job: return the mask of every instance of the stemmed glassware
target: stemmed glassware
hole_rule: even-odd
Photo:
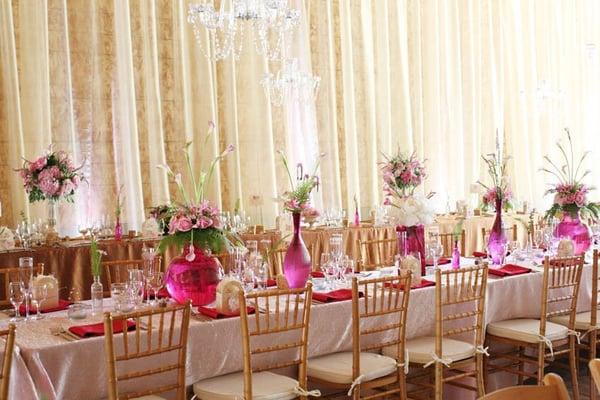
[[[138,269],[129,269],[129,280],[128,285],[131,297],[133,301],[135,306],[134,308],[140,308],[143,301],[144,293],[144,278],[143,271]]]
[[[438,263],[439,259],[443,253],[443,247],[439,241],[435,238],[427,243],[427,253],[431,258],[433,262],[433,267],[426,267],[426,275],[433,275],[438,268]]]
[[[24,302],[25,304],[25,319],[29,319],[29,313],[31,294],[31,289],[33,278],[33,257],[20,257],[19,260],[19,279],[22,284],[24,292],[25,298]]]
[[[45,318],[41,314],[42,303],[47,299],[48,293],[48,289],[47,285],[44,284],[40,285],[33,285],[31,292],[31,302],[35,307],[37,311],[36,315],[31,319],[38,320]]]
[[[152,307],[158,303],[159,293],[164,285],[164,273],[159,270],[154,270],[147,280],[147,284],[150,289],[154,295],[154,298],[151,303]]]
[[[25,291],[22,282],[9,282],[9,299],[15,310],[15,316],[9,320],[12,322],[17,322],[23,319],[20,315],[19,309],[21,305],[25,299]]]

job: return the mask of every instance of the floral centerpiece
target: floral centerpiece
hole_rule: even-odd
[[[600,213],[600,206],[587,200],[587,195],[593,188],[584,184],[583,180],[591,172],[587,170],[582,172],[581,168],[589,152],[585,152],[580,158],[576,166],[572,140],[569,130],[565,129],[569,146],[568,150],[560,141],[557,145],[564,160],[564,164],[560,168],[547,156],[543,157],[549,165],[548,169],[543,167],[543,171],[552,175],[558,179],[558,183],[545,192],[548,194],[554,194],[553,206],[545,213],[545,219],[559,218],[561,220],[554,230],[554,236],[559,239],[565,237],[571,239],[575,244],[575,254],[579,255],[585,253],[591,244],[589,228],[580,218],[598,220]]]
[[[512,209],[512,193],[510,189],[507,174],[507,163],[510,158],[502,155],[501,149],[497,140],[496,147],[496,152],[482,157],[492,182],[489,186],[479,181],[478,182],[486,191],[483,197],[483,210],[493,207],[496,213],[492,228],[489,236],[487,246],[488,252],[494,264],[500,264],[504,258],[508,239],[504,230],[502,219],[502,211]]]
[[[414,153],[408,157],[400,153],[392,157],[384,156],[386,160],[381,167],[384,183],[384,205],[392,206],[392,215],[395,219],[397,224],[396,229],[398,236],[399,255],[404,256],[410,253],[419,253],[423,276],[425,273],[425,266],[426,262],[424,236],[424,226],[433,222],[435,213],[430,201],[431,194],[425,196],[415,191],[423,182],[426,177],[424,162],[418,160]]]
[[[48,228],[47,240],[50,241],[57,239],[57,235],[55,230],[56,222],[56,205],[62,199],[68,202],[73,202],[73,198],[78,187],[84,178],[80,171],[83,165],[76,167],[66,152],[62,151],[54,151],[51,144],[45,154],[41,156],[34,161],[25,160],[22,168],[17,170],[23,180],[24,187],[28,195],[29,202],[48,201]]]
[[[288,162],[284,154],[280,150],[280,154],[289,180],[291,190],[282,193],[281,199],[284,209],[292,213],[294,229],[293,236],[283,261],[283,271],[288,283],[289,287],[294,288],[304,287],[310,275],[312,267],[310,255],[304,243],[300,234],[300,220],[302,213],[311,209],[310,202],[310,196],[313,189],[318,188],[319,180],[316,174],[319,166],[320,156],[315,165],[313,172],[309,175],[304,173],[302,164],[297,164],[297,170],[296,183],[293,181]]]
[[[172,260],[165,275],[165,285],[171,297],[181,304],[191,298],[193,305],[204,305],[213,302],[216,297],[216,288],[219,282],[219,262],[213,255],[227,251],[231,244],[228,236],[222,228],[219,209],[205,198],[205,188],[209,185],[218,162],[224,158],[233,151],[233,146],[229,146],[211,162],[208,172],[202,171],[196,180],[191,162],[190,151],[191,141],[185,145],[184,153],[193,190],[191,196],[184,187],[181,174],[173,172],[168,165],[158,166],[165,170],[170,178],[176,183],[182,202],[175,204],[172,210],[169,206],[168,234],[164,236],[159,245],[159,252],[164,252],[169,246],[175,246],[179,249],[183,248],[183,254]],[[215,127],[211,124],[206,138],[208,139]]]
[[[311,206],[309,206],[302,211],[302,216],[305,222],[311,227],[312,227],[321,214],[320,213],[317,209]]]

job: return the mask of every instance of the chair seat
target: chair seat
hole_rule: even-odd
[[[316,378],[325,381],[338,384],[352,384],[353,380],[352,372],[353,362],[352,352],[340,352],[308,360],[307,367],[307,375],[311,378]],[[382,355],[373,353],[360,353],[360,373],[363,377],[361,382],[368,382],[388,375],[398,370],[396,359]]]
[[[269,372],[252,373],[252,399],[257,400],[290,400],[298,397],[294,389],[298,386],[298,381],[288,377]],[[242,372],[239,372],[209,379],[198,382],[193,385],[194,394],[201,400],[232,400],[244,398],[244,376]]]
[[[409,362],[413,363],[425,364],[433,360],[431,355],[435,352],[435,337],[421,337],[406,341],[406,349],[408,353]],[[440,358],[455,362],[470,358],[475,355],[475,347],[470,343],[448,338],[442,338],[442,348],[443,354]],[[395,352],[395,348],[385,348],[383,354],[390,355]]]
[[[487,332],[492,335],[496,336],[520,341],[528,343],[536,343],[540,342],[539,332],[540,326],[540,320],[534,319],[513,319],[490,323],[487,326]],[[565,326],[555,323],[547,321],[545,337],[552,341],[564,339],[568,337],[568,330]]]
[[[590,323],[591,319],[591,311],[586,311],[588,312],[576,313],[575,328],[577,330],[586,330],[590,329],[591,325]],[[553,322],[568,327],[570,315],[561,315],[563,316],[558,316],[550,319]],[[600,321],[597,321],[596,328],[600,328]]]

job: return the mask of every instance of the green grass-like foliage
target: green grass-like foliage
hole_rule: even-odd
[[[212,254],[218,254],[226,252],[232,247],[232,241],[228,235],[223,230],[216,228],[208,228],[206,229],[193,229],[187,232],[179,232],[172,234],[163,237],[159,244],[158,251],[162,253],[169,247],[174,246],[180,251],[184,246],[186,244],[192,243],[196,247],[210,250]]]

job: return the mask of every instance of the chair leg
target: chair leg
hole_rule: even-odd
[[[438,362],[439,363],[435,363],[435,400],[442,400],[443,398],[443,366],[442,364]]]
[[[479,398],[485,395],[484,371],[484,355],[480,353],[477,353],[476,360],[476,366],[477,392]]]
[[[482,378],[483,382],[482,382],[484,394],[487,391],[486,386],[489,382],[488,383],[489,377],[488,370],[489,366],[489,362],[488,358],[491,358],[491,350],[490,353],[490,357],[483,357],[482,374]],[[489,340],[486,339],[484,342],[484,348],[489,348],[490,344]]]
[[[569,354],[569,361],[572,384],[573,400],[579,400],[579,391],[577,371],[576,348],[576,338],[573,336],[569,336],[569,345],[570,349]]]
[[[407,399],[406,376],[403,370],[399,375],[399,390],[398,399],[402,400],[406,400]]]
[[[589,359],[592,360],[596,358],[597,352],[596,348],[597,342],[597,331],[595,330],[590,333],[589,344],[590,348],[589,349]],[[593,378],[590,372],[590,400],[597,400],[598,396],[597,395],[597,389]]]
[[[518,349],[518,354],[519,358],[523,358],[525,352],[523,346],[519,346]],[[524,368],[524,362],[519,360],[518,369],[521,372],[523,372]],[[518,385],[523,385],[524,376],[520,374],[518,376]]]
[[[536,384],[539,386],[543,385],[544,370],[545,364],[545,346],[546,346],[544,342],[540,342],[538,345],[538,361],[537,380]]]

